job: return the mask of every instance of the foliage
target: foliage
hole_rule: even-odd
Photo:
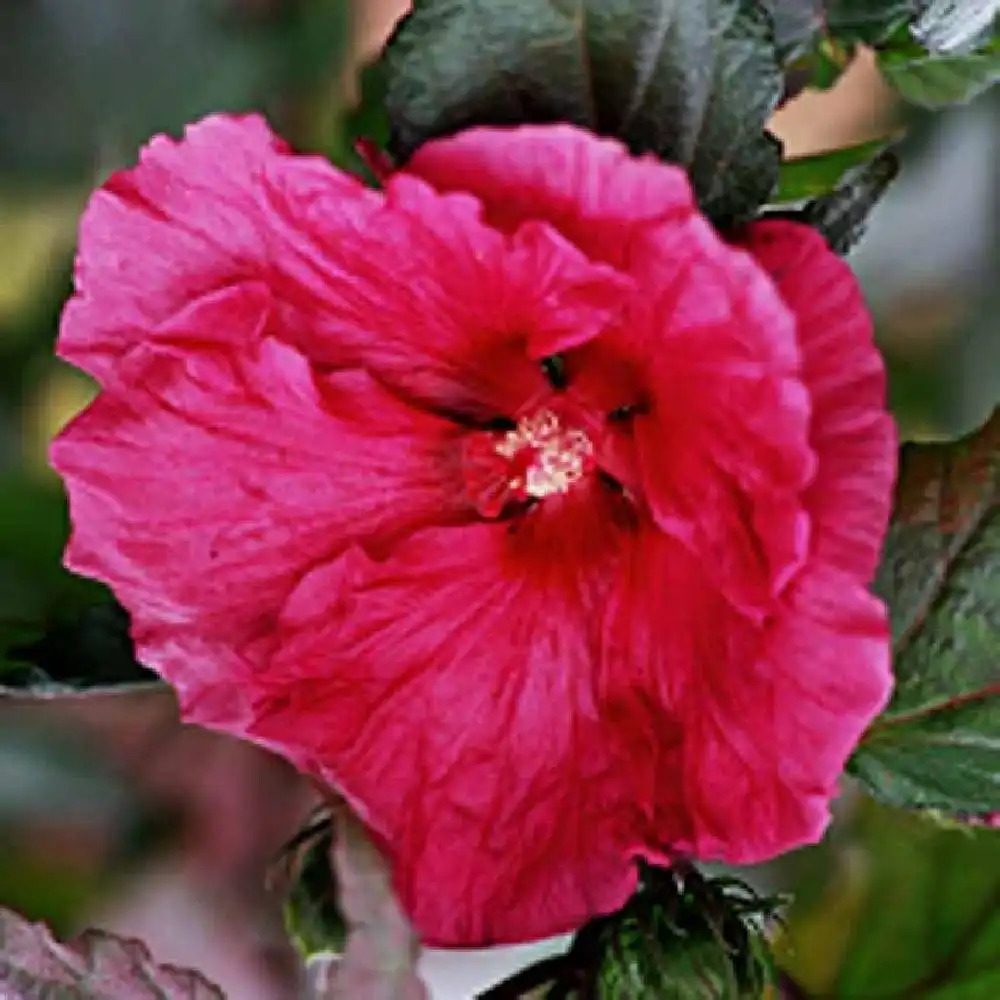
[[[284,847],[278,860],[269,873],[269,888],[282,897],[286,928],[293,943],[305,959],[322,952],[342,953],[347,937],[347,925],[340,908],[338,889],[329,863],[334,836],[333,819],[327,811],[321,811]]]
[[[970,51],[929,51],[911,38],[901,38],[899,42],[890,45],[879,55],[879,65],[886,79],[906,101],[929,108],[939,108],[952,104],[967,102],[982,93],[1000,78],[1000,30],[985,44]]]
[[[895,513],[877,586],[890,608],[894,638],[896,689],[892,703],[870,732],[853,760],[854,771],[877,797],[898,805],[977,813],[1000,810],[1000,665],[996,656],[1000,638],[1000,508],[1000,415],[995,415],[981,430],[954,444],[907,445],[903,451]]]
[[[0,989],[5,1000],[44,1000],[57,997],[75,1000],[102,1000],[113,997],[117,1000],[223,1000],[222,993],[196,972],[154,963],[144,945],[137,941],[124,939],[99,931],[87,931],[68,945],[57,944],[43,925],[28,923],[12,911],[0,909]]]
[[[778,187],[771,200],[776,204],[799,202],[822,196],[839,187],[852,170],[871,161],[885,150],[886,144],[883,140],[874,140],[825,153],[816,154],[783,162],[780,169]]]
[[[871,160],[846,171],[831,190],[804,203],[798,209],[784,213],[788,217],[817,229],[837,253],[846,254],[857,244],[866,231],[869,215],[897,175],[898,161],[893,151],[887,149]]]
[[[886,80],[907,100],[930,108],[968,101],[1000,78],[997,46],[1000,41],[1000,5],[994,0],[763,0],[774,18],[779,48],[788,65],[794,66],[805,80],[819,86],[830,86],[851,61],[858,45],[874,46]]]
[[[385,101],[389,121],[390,151],[402,162],[425,140],[475,124],[568,121],[623,140],[634,152],[650,152],[687,167],[705,213],[723,225],[746,218],[772,193],[780,151],[763,126],[779,99],[782,86],[768,19],[754,1],[710,0],[695,5],[683,0],[561,0],[540,5],[530,0],[419,0],[390,43],[384,57],[388,82]]]
[[[798,985],[802,996],[838,1000],[990,1000],[1000,995],[1000,832],[947,828],[929,818],[866,805],[837,843],[836,862],[826,873],[824,890],[813,899],[796,902],[789,914],[779,950],[779,963]]]
[[[73,617],[51,623],[39,634],[13,642],[9,640],[6,650],[0,650],[0,695],[17,693],[38,696],[55,696],[87,691],[127,690],[138,684],[155,683],[154,675],[137,663],[128,630],[128,615],[118,604],[107,602],[87,607]]]
[[[296,945],[308,960],[311,1000],[352,1000],[358,996],[373,1000],[427,1000],[427,991],[415,972],[419,943],[393,893],[388,865],[363,824],[338,800],[320,812],[286,848],[272,875],[272,885],[284,893],[286,921]]]
[[[780,899],[761,897],[741,882],[728,878],[706,878],[692,867],[680,862],[673,870],[643,866],[641,887],[620,911],[595,920],[578,932],[564,956],[542,961],[480,995],[479,1000],[513,1000],[537,989],[548,1000],[638,1000],[651,996],[667,1000],[759,1000],[773,982],[773,963],[764,931],[779,911]]]

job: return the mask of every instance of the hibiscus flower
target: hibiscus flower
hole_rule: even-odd
[[[427,144],[377,192],[318,158],[294,155],[258,118],[211,117],[176,142],[161,136],[94,195],[82,224],[75,293],[64,314],[58,353],[101,382],[98,399],[62,433],[51,454],[69,489],[73,527],[67,565],[108,583],[131,614],[139,658],[175,686],[185,719],[262,742],[337,789],[371,827],[392,862],[399,896],[428,944],[473,945],[526,940],[570,929],[621,904],[637,884],[636,858],[758,861],[820,837],[846,758],[891,688],[885,608],[868,590],[886,528],[896,448],[870,322],[851,273],[812,229],[785,221],[758,221],[727,243],[699,213],[683,171],[567,125],[474,130]]]

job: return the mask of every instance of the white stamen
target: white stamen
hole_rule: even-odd
[[[533,498],[541,499],[554,494],[565,494],[588,470],[593,453],[593,445],[585,432],[579,428],[564,429],[557,414],[550,410],[543,410],[524,419],[496,445],[496,454],[511,461],[525,449],[532,449],[532,459],[523,476],[514,476],[509,483],[511,488]]]

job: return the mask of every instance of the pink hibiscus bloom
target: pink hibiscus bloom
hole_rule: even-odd
[[[635,857],[756,861],[819,838],[846,758],[891,689],[885,608],[868,591],[888,518],[896,448],[870,323],[852,275],[813,230],[787,222],[755,222],[730,246],[699,214],[683,171],[568,126],[481,129],[429,143],[377,193],[318,158],[293,155],[258,118],[214,117],[190,129],[182,142],[155,138],[134,169],[117,174],[94,196],[83,221],[74,297],[65,310],[58,352],[102,383],[100,396],[55,442],[52,461],[68,483],[74,529],[67,564],[110,585],[131,614],[139,658],[175,686],[186,719],[262,742],[340,790],[379,837],[393,864],[400,897],[428,944],[473,945],[529,939],[569,929],[622,903],[636,885]]]

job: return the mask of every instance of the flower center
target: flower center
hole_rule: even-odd
[[[575,427],[565,427],[557,414],[550,409],[543,409],[521,421],[514,430],[508,432],[494,446],[495,453],[509,463],[507,483],[512,492],[521,499],[542,499],[551,495],[565,493],[593,467],[593,445],[585,431]]]
[[[510,501],[535,501],[566,493],[595,467],[595,450],[591,438],[582,427],[570,424],[552,408],[542,408],[523,418],[509,431],[483,432],[472,435],[466,444],[464,465],[467,488],[481,515],[491,518],[498,517]]]

